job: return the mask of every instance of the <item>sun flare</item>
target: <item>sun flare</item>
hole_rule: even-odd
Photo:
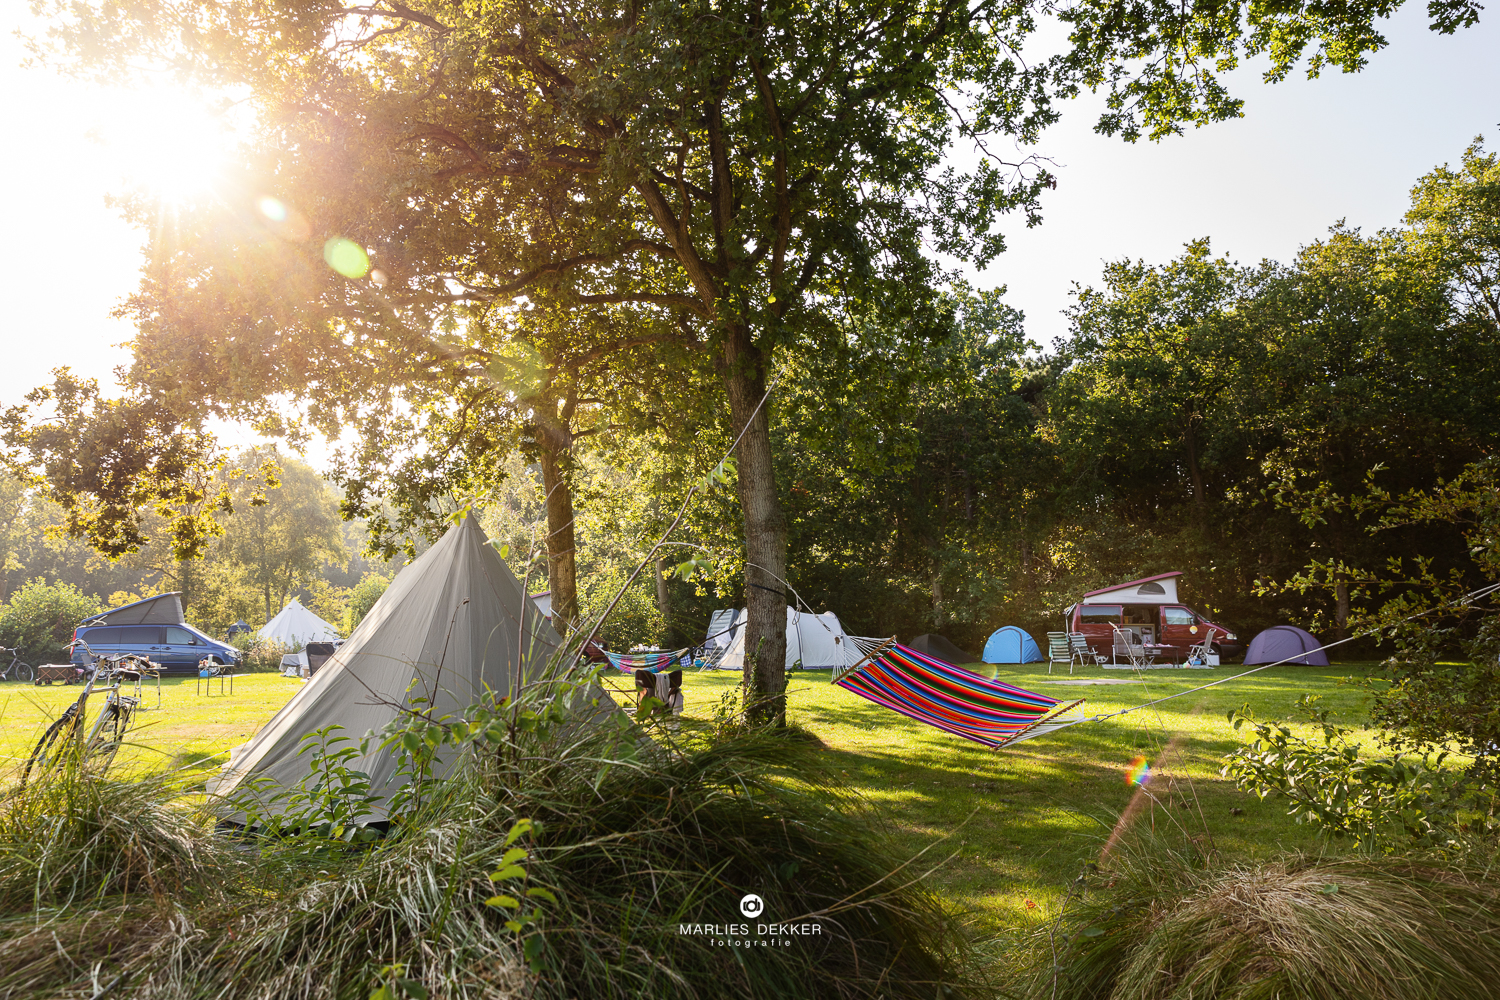
[[[233,129],[226,117],[189,92],[162,87],[102,94],[99,120],[91,132],[101,145],[108,165],[118,173],[120,181],[167,204],[180,204],[208,192],[223,175],[234,143]]]

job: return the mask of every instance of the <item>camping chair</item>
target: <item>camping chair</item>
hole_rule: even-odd
[[[1077,659],[1079,665],[1088,665],[1090,659],[1097,666],[1102,666],[1107,662],[1107,658],[1104,654],[1094,651],[1088,642],[1087,637],[1084,633],[1067,633],[1072,657]]]
[[[1189,647],[1185,664],[1187,666],[1206,666],[1209,662],[1208,658],[1212,651],[1213,635],[1210,633],[1205,635],[1202,641]]]
[[[1048,672],[1051,673],[1053,664],[1068,663],[1072,674],[1074,656],[1070,647],[1067,632],[1048,632],[1049,662]]]
[[[309,642],[303,650],[306,657],[309,677],[314,673],[335,653],[335,644],[331,642]]]
[[[1132,631],[1126,630],[1116,626],[1112,626],[1114,637],[1112,662],[1117,662],[1119,656],[1122,652],[1132,668],[1139,670],[1150,665],[1143,646],[1138,636]]]
[[[684,700],[681,688],[682,670],[665,671],[657,673],[644,669],[638,669],[634,672],[637,700],[637,715],[640,715],[641,706],[647,697],[657,698],[664,706],[657,711],[674,715],[679,715],[683,712]]]

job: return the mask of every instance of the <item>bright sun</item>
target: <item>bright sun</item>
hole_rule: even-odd
[[[108,166],[117,172],[121,181],[167,203],[180,204],[207,192],[222,175],[235,140],[229,121],[192,94],[173,89],[157,88],[145,90],[117,91],[101,96],[100,116],[90,133],[99,140]]]

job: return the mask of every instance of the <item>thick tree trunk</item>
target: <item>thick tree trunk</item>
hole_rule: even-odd
[[[1348,624],[1350,605],[1347,581],[1342,576],[1336,580],[1334,589],[1336,602],[1335,615],[1335,631],[1337,640],[1342,640],[1348,637]]]
[[[727,331],[724,372],[734,434],[748,427],[737,449],[738,493],[745,521],[746,554],[745,596],[748,613],[745,637],[744,690],[751,720],[778,725],[785,725],[786,598],[783,581],[786,576],[786,525],[776,485],[769,431],[769,402],[762,406],[770,359],[754,346],[748,330],[735,324]]]
[[[1194,505],[1200,512],[1204,501],[1204,484],[1196,444],[1195,431],[1191,418],[1184,434]]]
[[[563,466],[564,454],[571,441],[563,440],[569,436],[564,428],[551,427],[539,430],[537,435],[547,515],[547,533],[546,544],[553,627],[564,637],[578,616],[576,582],[574,512],[570,485]]]
[[[665,645],[669,648],[675,648],[677,644],[677,631],[673,623],[670,593],[666,574],[667,566],[667,560],[663,557],[658,557],[655,563],[655,578],[657,605],[666,625]]]

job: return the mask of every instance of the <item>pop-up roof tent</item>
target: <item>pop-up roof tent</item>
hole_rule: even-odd
[[[1177,579],[1184,574],[1179,570],[1167,573],[1140,579],[1119,585],[1089,592],[1083,595],[1082,603],[1095,604],[1123,603],[1128,604],[1178,604]]]
[[[266,641],[275,641],[287,647],[301,647],[310,642],[323,642],[336,641],[342,638],[334,627],[293,598],[290,602],[257,633],[259,639]]]
[[[1016,626],[1004,626],[991,634],[985,645],[983,662],[991,664],[1018,664],[1043,661],[1045,659],[1035,641],[1028,633]]]
[[[1277,663],[1284,660],[1294,664],[1328,666],[1329,662],[1325,651],[1319,648],[1322,644],[1314,636],[1302,629],[1292,626],[1278,626],[1260,632],[1250,643],[1244,661],[1246,665]]]
[[[862,656],[851,643],[836,615],[832,612],[815,615],[803,613],[789,606],[787,612],[786,666],[791,667],[799,661],[805,669],[836,669],[853,663]],[[744,662],[746,628],[736,628],[732,643],[719,663],[721,669],[743,668]],[[738,614],[742,621],[748,612],[741,610]]]
[[[185,621],[181,592],[172,592],[154,596],[102,612],[84,623],[88,625],[117,625],[181,624]]]
[[[345,735],[356,738],[368,731],[380,732],[415,696],[428,699],[424,706],[436,716],[461,714],[489,691],[500,697],[558,667],[548,659],[560,646],[559,638],[492,547],[472,516],[466,518],[397,576],[350,637],[313,677],[248,743],[235,749],[211,791],[220,796],[230,795],[252,778],[268,778],[281,787],[293,787],[310,773],[309,754],[297,755],[305,735],[338,724]],[[345,765],[370,775],[372,793],[387,798],[401,785],[395,757],[375,746]],[[590,725],[619,711],[607,694],[597,684],[579,692],[572,705],[576,722]],[[386,818],[378,803],[373,819]]]
[[[941,634],[923,634],[904,644],[909,648],[956,666],[978,662],[978,657],[961,649]]]

